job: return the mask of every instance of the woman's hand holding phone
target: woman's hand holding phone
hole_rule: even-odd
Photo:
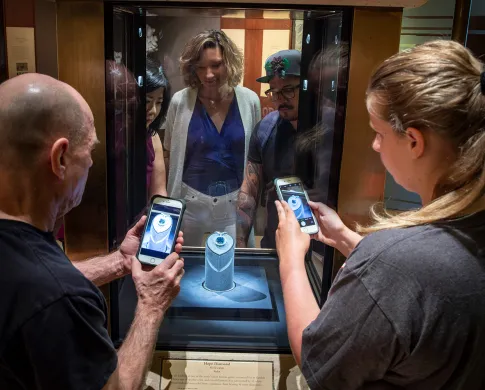
[[[322,203],[316,203],[310,201],[309,204],[312,209],[317,220],[320,228],[318,233],[312,236],[312,238],[335,248],[341,252],[344,256],[348,257],[358,243],[362,240],[362,236],[348,228],[343,222],[335,210]]]
[[[285,201],[275,201],[279,220],[278,228],[276,232],[276,247],[281,264],[283,264],[291,261],[295,261],[299,264],[303,264],[302,260],[308,251],[310,243],[310,236],[306,233],[302,232],[300,225],[293,211]]]

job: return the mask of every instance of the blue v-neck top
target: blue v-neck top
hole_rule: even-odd
[[[234,96],[220,133],[217,129],[202,103],[197,99],[189,126],[187,140],[183,177],[183,182],[198,191],[210,196],[221,196],[239,189],[243,180],[245,144],[245,134],[236,96]]]

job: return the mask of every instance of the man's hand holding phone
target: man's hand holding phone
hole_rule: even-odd
[[[132,257],[136,255],[139,249],[147,217],[143,215],[138,221],[127,233],[119,248],[119,254],[122,258],[123,269],[121,276],[131,274],[132,268]],[[174,249],[175,253],[180,253],[182,251],[183,241],[183,233],[179,232]]]
[[[162,319],[164,314],[170,306],[173,300],[178,294],[180,290],[180,281],[184,274],[184,260],[179,257],[178,253],[174,252],[165,258],[163,262],[156,267],[144,266],[140,263],[136,257],[132,257],[132,276],[136,289],[138,297],[138,305],[137,310],[141,310],[153,314],[155,319]],[[183,242],[182,234],[180,234],[177,240],[176,249],[181,249]]]
[[[177,252],[181,251],[184,242],[183,235],[180,231],[174,243],[175,251],[164,258],[162,262],[156,266],[143,265],[135,256],[131,256],[131,271],[138,298],[136,312],[130,329],[118,354],[118,375],[113,374],[109,381],[115,384],[111,386],[107,385],[102,389],[120,388],[119,384],[123,384],[122,388],[139,389],[143,388],[145,375],[149,368],[155,346],[160,325],[168,308],[180,290],[180,281],[184,274],[184,262]]]

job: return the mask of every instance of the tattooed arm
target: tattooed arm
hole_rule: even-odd
[[[262,165],[248,161],[245,177],[238,196],[237,207],[237,247],[246,247],[255,216],[259,200],[259,196],[261,192],[262,176]]]

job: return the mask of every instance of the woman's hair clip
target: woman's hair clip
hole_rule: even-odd
[[[484,96],[485,94],[485,71],[481,73],[480,79],[481,91]]]

